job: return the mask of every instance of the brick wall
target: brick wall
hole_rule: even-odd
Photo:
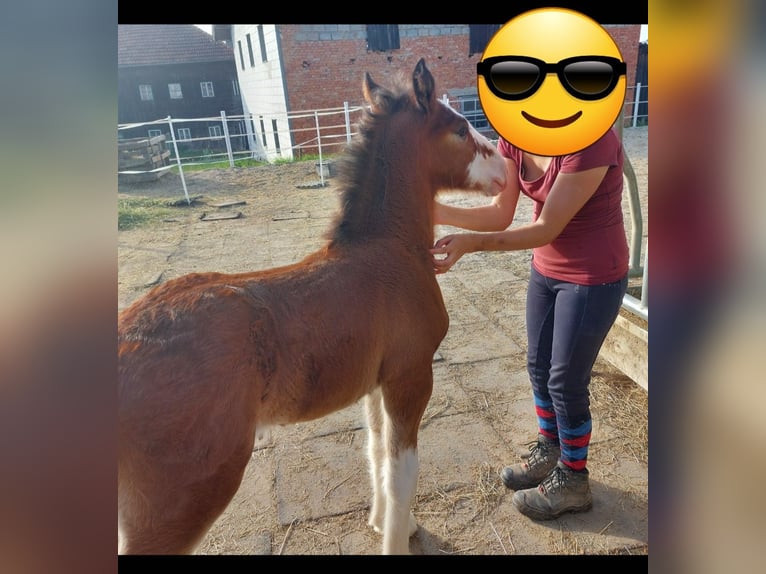
[[[364,103],[361,90],[363,74],[367,70],[376,81],[385,85],[394,75],[410,74],[419,58],[423,57],[435,78],[437,97],[454,92],[476,93],[476,63],[481,59],[482,53],[469,55],[469,25],[437,25],[399,24],[400,49],[383,52],[367,51],[366,25],[334,24],[304,24],[299,25],[281,25],[277,27],[282,60],[282,71],[286,88],[288,109],[292,112],[307,111],[341,107],[345,101],[355,107]],[[603,26],[614,38],[628,66],[628,86],[634,85],[640,33],[640,25]],[[344,132],[336,117],[324,124],[320,121],[322,133],[331,136],[341,136]],[[292,120],[291,130],[295,133],[306,133],[315,126],[312,118]],[[628,89],[625,101],[633,101],[633,90]],[[311,154],[315,149],[309,144],[304,150]]]
[[[603,26],[610,34],[617,44],[624,60],[627,64],[628,74],[624,110],[624,116],[627,118],[631,116],[633,108],[633,102],[636,97],[635,87],[638,58],[640,34],[640,25],[612,25],[614,26]]]
[[[436,80],[438,96],[454,89],[463,90],[476,87],[476,63],[482,58],[480,53],[469,56],[469,25],[400,25],[400,49],[387,52],[372,52],[367,50],[365,25],[318,24],[279,25],[285,84],[287,88],[289,110],[296,111],[320,109],[341,106],[345,100],[352,105],[363,104],[361,89],[363,73],[368,70],[376,81],[383,83],[393,75],[403,73],[409,74],[420,57],[424,57]],[[611,25],[604,27],[614,38],[628,66],[628,86],[634,85],[640,30],[640,25]]]
[[[368,52],[366,44],[366,27],[362,25],[325,25],[280,25],[280,37],[284,74],[288,92],[290,110],[309,110],[340,106],[345,100],[354,105],[363,103],[361,89],[364,71],[369,71],[375,80],[385,84],[393,75],[411,72],[420,57],[424,57],[437,82],[437,91],[440,95],[448,89],[476,86],[475,64],[481,55],[468,56],[468,25],[443,27],[416,25],[400,25],[400,49],[387,52]]]

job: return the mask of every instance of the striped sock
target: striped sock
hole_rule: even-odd
[[[572,428],[559,428],[561,444],[561,462],[565,465],[573,470],[578,471],[585,469],[587,462],[588,449],[591,437],[592,423],[592,418],[588,419],[576,427]]]
[[[539,432],[553,443],[558,444],[559,438],[556,416],[553,407],[553,402],[549,399],[544,399],[535,393],[534,398],[534,403],[538,422]]]

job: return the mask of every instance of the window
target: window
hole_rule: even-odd
[[[272,128],[274,135],[275,145],[277,154],[281,155],[281,150],[279,136],[277,121],[276,119],[272,119]]]
[[[209,126],[208,128],[210,137],[215,137],[217,138],[222,137],[222,130],[221,126],[217,125],[213,125],[215,126]]]
[[[246,69],[245,68],[242,46],[241,40],[238,40],[238,48],[240,60],[240,65],[242,70]]]
[[[479,130],[489,128],[489,124],[479,100],[478,95],[474,95],[470,96],[462,96],[458,97],[458,102],[460,107],[460,111],[473,126]]]
[[[263,24],[257,26],[259,38],[259,42],[261,53],[261,58],[262,62],[268,62],[264,35],[263,28]]]
[[[214,91],[212,82],[200,82],[202,96],[203,98],[214,97]]]
[[[260,132],[261,132],[262,144],[264,148],[267,148],[267,139],[265,129],[264,119],[263,116],[259,116]]]
[[[250,34],[247,34],[246,37],[247,44],[249,56],[249,59],[251,67],[254,67],[255,63],[253,51],[252,47],[251,36]]]
[[[139,87],[140,97],[142,101],[149,101],[153,100],[153,94],[151,85],[145,84],[141,84]]]
[[[169,84],[168,83],[169,95],[171,99],[183,99],[182,91],[180,83],[173,83]]]
[[[503,25],[489,24],[471,24],[469,27],[469,56],[476,54],[482,55],[487,45],[493,36]]]
[[[148,132],[148,136],[151,138],[155,137],[160,136],[162,135],[162,131],[157,129],[149,129]]]
[[[190,128],[179,128],[178,131],[178,139],[182,141],[191,140],[191,133]]]
[[[385,24],[383,25],[367,25],[367,49],[371,51],[384,51],[398,49],[400,48],[400,42],[398,25],[395,24],[391,25]]]
[[[232,91],[235,96],[240,95],[240,91],[239,87],[238,82],[237,80],[232,80]]]

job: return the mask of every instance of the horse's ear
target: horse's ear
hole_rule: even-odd
[[[413,73],[413,87],[416,100],[423,111],[427,113],[430,109],[434,99],[435,82],[431,73],[426,66],[425,61],[422,57],[417,63]]]
[[[363,93],[365,101],[370,105],[372,113],[377,114],[384,113],[388,107],[389,103],[391,99],[391,95],[389,91],[378,84],[373,79],[367,71],[364,76],[363,87]]]

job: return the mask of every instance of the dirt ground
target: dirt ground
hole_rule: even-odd
[[[595,508],[586,514],[564,516],[552,522],[533,522],[516,512],[498,474],[502,466],[517,461],[537,432],[525,368],[524,298],[530,253],[474,253],[463,258],[452,271],[439,278],[450,315],[450,329],[434,361],[434,392],[421,427],[419,484],[414,511],[421,527],[411,540],[412,554],[648,554],[648,393],[600,357],[596,365],[592,384],[593,438],[589,457]],[[240,272],[292,263],[320,246],[337,206],[336,180],[329,176],[322,185],[314,161],[261,167],[212,170],[184,174],[193,205],[174,207],[162,222],[118,233],[118,306],[124,308],[156,284],[192,271]],[[239,493],[199,546],[198,554],[379,554],[381,538],[366,525],[370,491],[365,455],[366,434],[360,404],[319,421],[277,429],[256,445]],[[626,152],[635,172],[642,208],[644,249],[648,232],[647,128],[627,128],[623,135]],[[119,197],[185,198],[180,176],[169,174],[154,182],[119,186]],[[532,207],[521,199],[516,221],[528,221]],[[452,195],[443,200],[457,204],[478,201],[470,196]],[[624,202],[628,229],[631,222],[627,197]],[[453,230],[437,227],[437,237]]]

